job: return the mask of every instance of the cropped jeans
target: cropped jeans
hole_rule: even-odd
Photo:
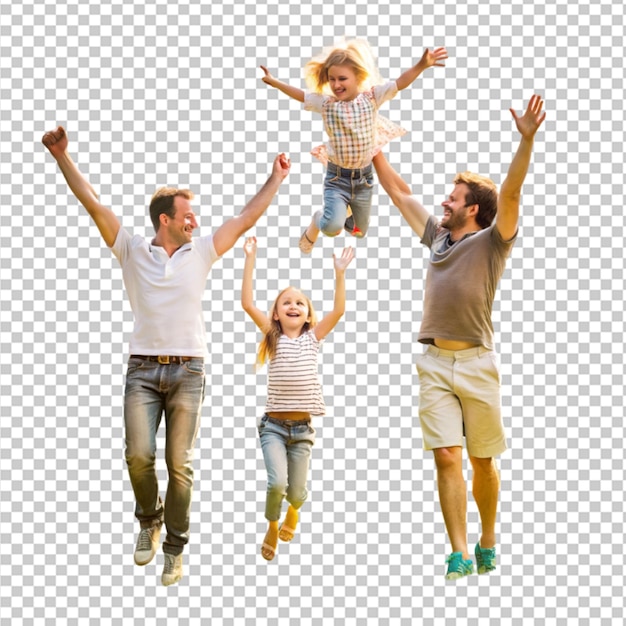
[[[293,421],[277,419],[264,415],[258,426],[260,441],[268,477],[265,517],[269,521],[276,521],[280,519],[282,501],[286,498],[293,508],[299,509],[306,500],[308,495],[306,486],[312,447],[315,442],[315,431],[309,421]]]
[[[201,408],[205,392],[205,371],[203,359],[196,358],[180,363],[171,362],[167,364],[131,356],[128,365],[125,390],[124,413],[126,436],[126,459],[136,502],[135,514],[142,527],[149,527],[160,522],[165,522],[167,534],[163,547],[164,552],[176,555],[182,552],[189,539],[189,522],[193,483],[193,453],[200,422]],[[164,504],[160,497],[155,463],[156,455],[156,435],[164,413],[166,429],[165,457],[169,479]]]
[[[373,177],[373,168],[371,164],[361,169],[354,170],[342,168],[332,163],[328,163],[326,176],[324,182],[324,204],[323,211],[316,213],[315,220],[316,225],[322,233],[328,236],[336,236],[344,229],[350,234],[359,237],[365,236],[369,226],[374,182]],[[347,206],[351,207],[352,215],[346,219]]]

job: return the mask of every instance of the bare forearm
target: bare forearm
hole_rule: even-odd
[[[284,179],[276,174],[272,174],[260,190],[245,206],[239,215],[235,219],[240,222],[241,230],[241,234],[252,228],[267,209],[278,191]]]
[[[98,200],[98,196],[94,189],[80,172],[68,153],[66,152],[57,159],[57,163],[72,192],[85,208],[90,212],[93,204],[93,200]]]
[[[380,153],[374,157],[373,161],[379,181],[382,186],[391,199],[393,203],[397,205],[401,200],[402,196],[411,196],[411,190],[404,180],[389,163],[382,153]]]
[[[404,218],[410,226],[420,237],[423,236],[424,230],[429,217],[429,214],[419,201],[412,196],[410,188],[404,180],[389,163],[381,152],[374,157],[373,161],[380,183],[388,194],[393,204],[397,207]]]
[[[520,197],[523,183],[527,174],[532,154],[532,150],[534,141],[533,138],[522,138],[517,151],[510,166],[506,177],[501,187],[500,193],[501,197]]]
[[[246,256],[242,283],[241,300],[242,308],[248,313],[254,305],[253,296],[253,277],[255,262],[254,257]]]
[[[395,81],[399,90],[403,90],[409,86],[422,74],[426,67],[423,63],[419,62],[414,66],[405,72]]]
[[[273,77],[266,83],[279,90],[288,96],[300,102],[304,102],[304,91],[298,88],[292,86],[277,79]]]
[[[345,313],[346,296],[345,281],[345,272],[337,272],[336,274],[333,313],[338,319]]]

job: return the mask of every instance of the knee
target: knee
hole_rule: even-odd
[[[193,456],[191,453],[177,454],[166,453],[166,463],[168,470],[169,479],[177,481],[183,484],[193,484]]]
[[[287,491],[288,486],[287,486],[286,482],[279,479],[268,479],[267,490],[268,495],[284,497]]]
[[[486,474],[490,474],[497,471],[495,462],[492,457],[485,458],[481,458],[475,457],[470,456],[470,461],[472,465],[474,472],[479,473]]]
[[[450,447],[448,448],[438,448],[433,450],[434,454],[435,463],[438,471],[455,471],[461,468],[462,463],[461,448],[457,447]]]
[[[288,488],[286,499],[293,508],[298,509],[301,507],[306,500],[308,496],[308,492],[306,487],[300,487],[296,488]]]
[[[328,237],[335,237],[342,233],[343,225],[339,225],[339,228],[335,222],[328,222],[319,228],[322,234]]]
[[[150,470],[155,466],[156,452],[148,448],[132,447],[127,445],[125,456],[125,458],[130,472],[140,472],[146,470]]]
[[[341,211],[334,211],[332,215],[321,214],[318,226],[320,231],[326,236],[331,237],[335,237],[343,231],[345,220],[345,209],[342,215]]]

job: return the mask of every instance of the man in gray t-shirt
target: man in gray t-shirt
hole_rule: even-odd
[[[545,118],[542,98],[533,95],[523,116],[519,116],[511,109],[521,140],[499,194],[494,183],[487,178],[467,172],[456,176],[452,192],[442,203],[444,214],[439,222],[412,196],[409,188],[380,153],[373,159],[380,182],[413,230],[430,250],[430,260],[426,282],[423,318],[418,339],[427,346],[417,365],[420,382],[420,416],[425,448],[434,452],[440,502],[453,553],[448,557],[446,578],[455,579],[473,573],[473,561],[469,558],[466,527],[467,489],[462,471],[462,447],[465,440],[473,470],[473,493],[481,518],[481,536],[474,550],[479,574],[495,569],[496,517],[500,480],[495,458],[507,448],[500,413],[500,382],[497,358],[493,350],[493,330],[491,314],[496,289],[517,234],[521,188],[529,166],[535,134]]]

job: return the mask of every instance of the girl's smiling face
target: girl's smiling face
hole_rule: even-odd
[[[341,101],[349,101],[354,99],[359,93],[359,86],[354,69],[349,65],[333,65],[328,70],[328,83],[335,97]]]
[[[304,326],[306,322],[310,322],[310,313],[307,300],[303,294],[295,289],[289,288],[281,294],[275,306],[274,319],[279,322],[284,333],[290,330],[299,330]]]

